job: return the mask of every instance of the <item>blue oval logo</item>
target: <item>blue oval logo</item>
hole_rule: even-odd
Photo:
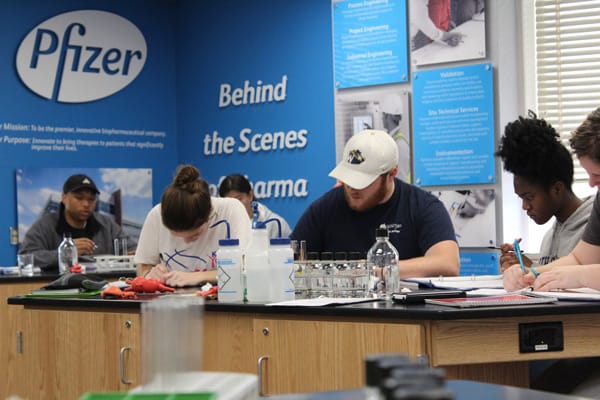
[[[66,103],[83,103],[108,97],[129,85],[139,74],[143,68],[147,55],[147,45],[144,37],[138,28],[128,20],[116,14],[97,10],[81,10],[61,14],[46,20],[30,31],[20,43],[16,56],[16,66],[19,77],[30,90],[44,98]]]

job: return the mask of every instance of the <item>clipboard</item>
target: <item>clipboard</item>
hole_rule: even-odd
[[[514,306],[515,305],[530,305],[552,303],[559,301],[554,297],[535,297],[523,294],[517,294],[516,293],[497,296],[472,297],[437,299],[426,299],[425,302],[429,304],[433,304],[461,308],[484,307]]]

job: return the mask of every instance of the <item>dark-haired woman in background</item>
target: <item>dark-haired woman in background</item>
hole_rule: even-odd
[[[225,238],[227,233],[225,223],[211,228],[214,223],[223,219],[228,220],[230,227],[230,237],[240,239],[240,248],[245,248],[249,240],[251,234],[247,216],[243,206],[237,200],[225,198],[211,198],[207,182],[200,177],[200,172],[190,164],[179,167],[173,180],[162,195],[161,202],[148,213],[143,225],[134,259],[137,266],[137,274],[165,281],[168,285],[177,287],[188,286],[196,286],[207,281],[216,282],[216,265],[215,254],[218,247],[218,240]]]
[[[495,154],[502,159],[505,170],[513,174],[514,191],[522,200],[522,209],[540,226],[555,216],[554,225],[544,236],[539,253],[539,259],[536,265],[528,257],[523,257],[524,264],[528,267],[546,264],[569,253],[575,246],[581,237],[593,206],[593,196],[582,199],[577,197],[572,190],[574,169],[572,155],[562,143],[556,130],[543,119],[537,118],[536,114],[530,111],[527,119],[522,117],[506,125],[499,149]],[[501,246],[502,252],[500,259],[501,271],[519,262],[514,252],[513,244],[506,243]]]
[[[251,222],[253,216],[252,202],[254,201],[254,195],[250,183],[245,177],[240,174],[231,174],[224,178],[219,185],[219,195],[222,197],[228,197],[238,199],[244,206]],[[277,218],[281,224],[281,237],[289,237],[291,230],[285,219],[271,210],[261,203],[257,202],[258,214],[258,221],[264,221],[273,218]],[[267,226],[268,233],[270,238],[279,237],[278,226],[274,223],[269,223]]]

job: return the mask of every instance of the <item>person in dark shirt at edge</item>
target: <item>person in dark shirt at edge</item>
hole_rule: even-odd
[[[308,252],[344,252],[357,251],[365,254],[375,241],[375,230],[382,224],[386,224],[390,232],[390,241],[399,251],[400,277],[447,276],[458,275],[460,266],[459,251],[454,230],[448,213],[443,204],[438,198],[422,189],[396,178],[398,167],[398,152],[396,143],[385,131],[365,130],[353,136],[345,146],[342,160],[328,175],[338,179],[342,184],[330,190],[314,201],[302,214],[291,235],[292,240],[306,240]]]
[[[76,174],[71,176],[64,182],[60,208],[58,213],[48,213],[37,219],[27,232],[19,248],[19,254],[34,253],[34,264],[44,270],[50,270],[58,268],[58,258],[57,249],[63,238],[64,233],[70,232],[77,248],[80,261],[93,261],[92,254],[114,254],[113,245],[114,239],[124,237],[122,229],[112,218],[95,212],[97,197],[100,193],[92,179],[86,175]]]

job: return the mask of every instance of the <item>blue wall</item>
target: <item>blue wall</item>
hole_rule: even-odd
[[[0,182],[5,191],[0,214],[0,265],[14,265],[16,247],[9,244],[9,226],[17,226],[15,169],[27,167],[101,167],[152,168],[154,203],[171,180],[177,164],[194,163],[215,189],[221,176],[234,172],[246,173],[255,184],[258,197],[294,224],[306,206],[335,182],[326,175],[335,163],[330,1],[326,0],[289,1],[273,0],[242,1],[234,0],[208,2],[156,0],[100,1],[38,0],[0,1],[0,35],[3,39],[0,68]],[[144,66],[135,79],[112,95],[88,102],[67,103],[45,98],[31,90],[17,71],[16,60],[21,43],[39,28],[54,30],[57,39],[62,40],[67,27],[49,28],[47,21],[65,13],[79,10],[104,10],[122,17],[139,29],[147,45]],[[285,100],[246,105],[219,107],[221,86],[242,87],[246,81],[255,86],[281,83],[286,82]],[[272,150],[266,145],[255,151],[243,151],[242,136],[250,141],[267,137],[276,132],[283,132],[289,140],[285,148]],[[40,149],[31,145],[34,138],[61,141],[83,139],[97,142],[94,146],[78,145],[70,149]],[[204,151],[205,136],[215,133],[236,142],[231,154]],[[90,22],[84,35],[72,35],[71,44],[109,48],[120,43],[95,42],[94,23]],[[295,192],[274,193],[282,181],[296,184]],[[57,132],[61,128],[74,128],[98,129],[97,133]],[[54,80],[58,67],[47,77]],[[72,57],[76,51],[71,49],[65,53]],[[119,130],[110,135],[101,130]]]
[[[3,39],[3,45],[0,49],[0,86],[2,90],[0,98],[0,186],[5,189],[0,214],[0,265],[15,265],[16,247],[9,244],[9,227],[17,224],[16,208],[15,169],[23,167],[104,167],[151,168],[153,172],[153,191],[155,200],[169,182],[177,162],[175,75],[174,29],[175,13],[172,2],[154,0],[106,1],[74,1],[17,0],[0,3],[0,35]],[[120,15],[135,25],[144,35],[147,45],[147,58],[142,71],[129,85],[109,97],[84,103],[67,103],[48,100],[28,89],[17,73],[15,59],[20,43],[28,33],[45,20],[65,12],[89,9],[104,10]],[[36,150],[32,145],[33,138],[63,140],[82,139],[106,143],[94,146],[76,145],[77,150]],[[164,131],[165,137],[122,134],[81,134],[55,131],[59,128],[77,127],[131,131]],[[126,147],[117,144],[126,141],[142,145],[147,142],[162,145],[162,149],[142,146]],[[6,124],[30,126],[27,131],[20,131]],[[88,26],[86,39],[94,40],[92,27]],[[19,139],[30,141],[24,144],[13,144]],[[107,142],[117,143],[109,146]]]
[[[254,185],[255,195],[272,209],[284,216],[292,226],[309,203],[333,185],[334,181],[326,176],[335,165],[331,12],[329,0],[284,1],[262,0],[253,1],[233,0],[206,3],[191,0],[178,3],[177,50],[179,161],[196,164],[215,190],[222,177],[231,173],[246,174]],[[285,79],[285,99],[224,106],[221,95],[222,86],[243,90],[245,84],[254,89],[268,85],[283,87]],[[290,143],[282,146],[266,143],[252,150],[247,144],[271,137],[275,132],[282,132]],[[207,137],[212,145],[215,132],[220,139],[232,141],[230,152],[206,145]],[[286,190],[279,184],[284,181],[290,183]]]

